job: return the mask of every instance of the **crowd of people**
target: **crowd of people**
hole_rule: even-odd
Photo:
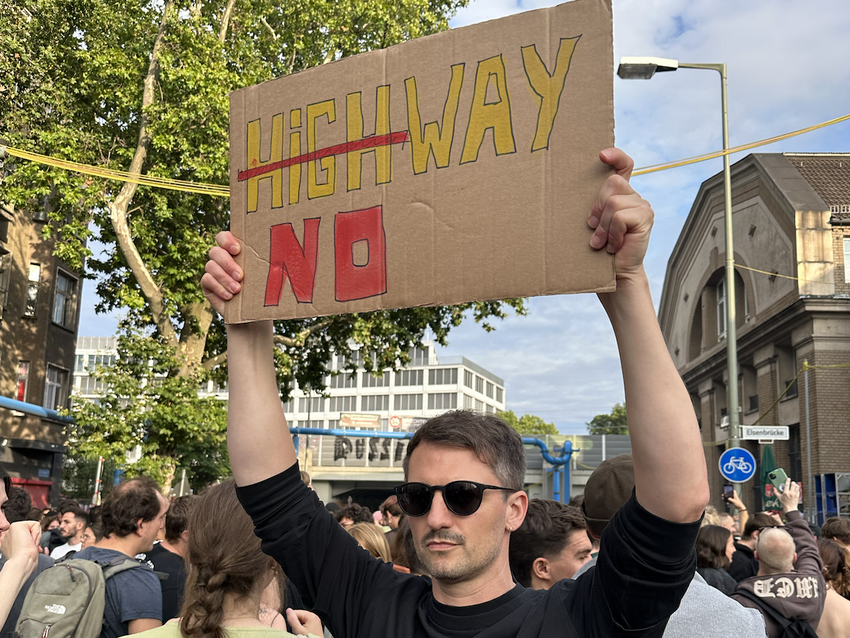
[[[358,503],[323,504],[299,465],[278,394],[271,322],[228,325],[228,448],[234,477],[193,497],[167,502],[151,479],[135,477],[114,488],[98,511],[83,512],[70,503],[45,518],[45,527],[18,515],[31,509],[3,473],[0,525],[4,565],[0,571],[0,621],[29,623],[30,605],[20,598],[49,575],[73,573],[72,564],[101,564],[105,583],[102,638],[134,634],[162,638],[328,635],[338,638],[587,637],[734,636],[780,638],[786,625],[827,638],[850,636],[846,519],[826,522],[819,543],[798,510],[800,486],[788,480],[779,496],[785,521],[764,513],[749,519],[739,499],[740,521],[707,509],[709,490],[701,437],[691,401],[671,360],[658,326],[643,263],[653,216],[650,206],[628,184],[634,162],[618,149],[607,149],[599,158],[613,170],[589,212],[590,248],[613,254],[618,290],[599,296],[617,338],[623,372],[633,453],[604,461],[590,476],[581,497],[569,504],[530,498],[524,490],[525,452],[520,435],[497,417],[458,409],[430,419],[411,438],[403,464],[405,480],[374,514]],[[218,312],[241,290],[240,243],[228,232],[222,232],[212,250],[202,282],[207,298]]]

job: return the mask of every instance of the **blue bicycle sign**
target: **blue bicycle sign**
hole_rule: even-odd
[[[724,478],[731,482],[736,483],[744,482],[749,480],[753,477],[756,467],[756,462],[754,456],[747,450],[743,448],[737,447],[728,449],[721,455],[719,462],[720,471]]]

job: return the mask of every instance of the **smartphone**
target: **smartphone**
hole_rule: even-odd
[[[727,501],[731,498],[734,493],[734,485],[723,485],[723,493],[722,498]]]
[[[768,477],[775,489],[780,492],[783,492],[785,488],[785,484],[788,478],[788,477],[784,469],[778,468],[768,474]]]

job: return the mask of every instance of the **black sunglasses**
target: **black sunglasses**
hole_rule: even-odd
[[[494,489],[517,493],[518,489],[483,484],[474,481],[460,480],[451,482],[445,485],[436,485],[432,486],[424,483],[412,482],[404,484],[395,488],[399,506],[404,513],[412,517],[418,517],[424,515],[430,510],[435,491],[440,490],[443,494],[443,499],[448,510],[457,516],[468,516],[473,514],[480,508],[485,490]]]

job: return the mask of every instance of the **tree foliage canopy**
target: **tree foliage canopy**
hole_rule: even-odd
[[[618,403],[614,405],[610,414],[603,414],[597,415],[587,424],[589,434],[603,434],[628,435],[629,433],[626,408],[624,404]]]
[[[523,436],[546,435],[554,435],[559,433],[554,423],[548,423],[538,416],[526,414],[519,418],[512,410],[507,411],[499,411],[498,415]]]
[[[58,158],[158,177],[228,185],[228,92],[344,57],[447,29],[449,17],[468,0],[216,0],[0,0],[0,143]],[[170,467],[194,435],[193,425],[205,407],[190,418],[179,418],[178,402],[209,375],[223,379],[226,350],[223,326],[201,294],[200,281],[206,256],[217,232],[228,226],[228,201],[209,196],[138,186],[19,161],[3,184],[3,198],[24,214],[44,207],[50,216],[42,231],[59,239],[57,255],[97,280],[99,311],[123,310],[127,332],[127,352],[146,349],[136,337],[150,334],[170,366],[160,399],[175,415],[170,425],[165,410],[145,428],[125,413],[127,407],[101,402],[101,407],[83,406],[75,410],[77,420],[92,432],[114,420],[116,428],[100,444],[116,455],[139,442],[145,430],[144,447]],[[469,316],[488,330],[511,309],[525,313],[522,299],[277,322],[279,380],[284,396],[294,381],[315,391],[324,389],[330,352],[347,352],[352,344],[377,356],[365,358],[367,367],[393,367],[406,361],[406,353],[429,331],[443,345],[450,330]],[[126,369],[116,383],[146,378],[147,371]],[[90,246],[94,240],[107,248],[93,256]],[[134,388],[121,386],[122,397]]]

